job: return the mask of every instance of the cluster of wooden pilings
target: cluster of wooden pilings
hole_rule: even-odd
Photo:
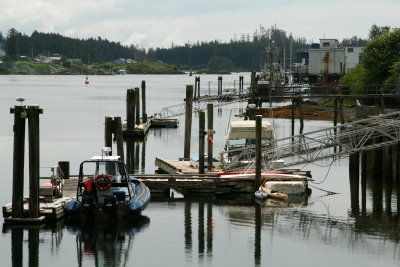
[[[207,165],[209,170],[212,170],[213,154],[213,134],[215,133],[213,129],[213,104],[208,102],[207,107],[208,130],[206,132],[205,125],[205,115],[204,111],[199,111],[199,173],[204,175],[204,163],[205,141],[205,136],[208,135],[207,142],[208,140],[207,151],[208,158]],[[190,160],[191,140],[192,117],[193,105],[193,85],[186,85],[185,112],[185,126],[184,149],[184,153],[183,160]]]
[[[196,76],[195,79],[195,84],[193,94],[193,99],[196,100],[201,98],[200,89],[200,76]],[[218,76],[217,85],[217,95],[220,96],[223,94],[223,78],[222,76]],[[244,90],[244,78],[243,76],[239,76],[238,93],[240,95],[242,95]],[[209,97],[210,95],[210,87],[209,89]]]
[[[39,168],[40,164],[39,137],[39,114],[43,114],[43,110],[38,107],[40,106],[29,106],[27,107],[22,105],[11,108],[10,113],[14,114],[14,143],[13,166],[12,217],[7,219],[8,221],[29,220],[44,220],[44,218],[39,218]],[[23,207],[24,201],[23,193],[24,189],[24,168],[25,146],[25,139],[26,119],[28,119],[29,161],[29,212],[28,217],[25,216]]]
[[[372,212],[377,215],[382,214],[384,210],[388,214],[392,214],[392,197],[397,198],[397,214],[399,214],[400,208],[400,144],[395,145],[368,151],[357,152],[350,155],[349,164],[349,173],[351,200],[351,210],[353,215],[362,215],[367,213],[367,185],[371,189],[372,195]],[[398,194],[393,196],[394,191]],[[377,142],[375,140],[370,142]]]
[[[146,110],[146,84],[144,80],[141,83],[141,89],[138,86],[133,89],[128,89],[126,99],[126,113],[127,123],[125,131],[123,133],[124,136],[130,136],[145,135],[147,131],[136,130],[137,125],[143,124],[147,124],[148,122]],[[142,109],[141,110],[142,116],[140,116],[140,101]],[[144,128],[148,129],[149,125]],[[142,91],[140,95],[140,90]]]

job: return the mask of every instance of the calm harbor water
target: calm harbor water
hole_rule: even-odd
[[[316,182],[323,182],[313,186],[338,193],[333,196],[315,188],[308,199],[289,206],[271,202],[259,204],[252,199],[215,199],[210,197],[198,199],[169,201],[152,201],[139,220],[129,223],[123,222],[117,223],[97,222],[92,225],[60,222],[40,229],[3,229],[0,241],[1,266],[48,266],[56,264],[60,266],[221,266],[394,266],[400,265],[399,230],[400,221],[397,214],[396,192],[386,193],[384,198],[393,200],[382,204],[381,210],[372,205],[374,195],[371,189],[372,182],[368,179],[367,190],[367,207],[362,213],[354,214],[351,209],[349,182],[348,159],[341,159],[334,162],[328,160],[298,167],[311,171]],[[160,111],[162,107],[183,103],[186,84],[194,84],[194,78],[187,75],[122,75],[118,76],[91,76],[89,86],[84,85],[85,76],[0,76],[0,166],[2,171],[0,201],[2,205],[11,201],[12,178],[13,116],[10,112],[10,107],[17,105],[16,98],[23,97],[26,105],[38,104],[45,111],[40,115],[41,167],[55,166],[59,161],[71,161],[71,174],[76,174],[80,162],[100,152],[104,142],[104,116],[120,116],[125,119],[125,105],[126,89],[140,86],[142,79],[147,81],[147,111],[149,115]],[[142,173],[151,173],[155,172],[154,161],[156,156],[168,159],[176,159],[183,156],[183,116],[177,129],[151,129],[144,142],[135,143],[136,157],[135,170]],[[240,103],[216,109],[214,123],[216,131],[214,151],[222,150],[224,143],[224,133],[232,113],[245,106]],[[217,75],[201,75],[201,94],[215,93],[217,89]],[[277,137],[286,137],[291,131],[290,120],[274,119]],[[251,75],[247,73],[223,75],[223,84],[231,86],[243,75],[247,84]],[[331,122],[305,121],[305,132],[331,126]],[[193,119],[192,142],[192,155],[198,152],[197,137],[198,120],[196,114]],[[42,168],[41,175],[48,175],[48,169]],[[28,195],[27,183],[24,191]]]

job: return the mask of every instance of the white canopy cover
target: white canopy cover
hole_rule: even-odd
[[[234,121],[230,122],[230,123],[226,139],[228,140],[239,139],[255,139],[255,133],[256,129],[255,120],[247,120],[245,121]],[[271,123],[267,121],[262,121],[262,134],[261,138],[264,139],[268,139],[272,140],[274,138],[273,129]]]

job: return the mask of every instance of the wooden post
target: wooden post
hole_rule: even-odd
[[[23,215],[23,200],[24,178],[24,162],[25,130],[26,110],[26,106],[16,106],[13,108],[11,108],[10,113],[14,114],[14,124],[13,128],[14,132],[13,173],[13,181],[12,204],[12,218],[21,218]]]
[[[362,153],[361,151],[361,211],[364,216],[366,213],[366,207],[367,195],[366,197],[367,189],[367,158],[368,160],[367,154],[368,152],[367,151],[363,151]]]
[[[127,92],[126,104],[127,104],[126,110],[127,114],[127,131],[132,131],[135,127],[135,93],[134,89],[128,89]]]
[[[218,95],[222,95],[222,76],[218,76]]]
[[[120,156],[120,160],[123,161],[124,161],[124,157],[123,142],[123,137],[122,128],[121,117],[114,117],[114,131],[117,147],[117,155]]]
[[[191,137],[192,117],[192,112],[193,92],[193,85],[187,85],[186,88],[186,97],[185,102],[186,100],[185,111],[185,128],[184,149],[184,159],[186,160],[190,160],[190,147]]]
[[[204,174],[204,156],[205,146],[204,148],[205,142],[204,138],[205,136],[205,114],[202,110],[198,112],[199,116],[199,174]]]
[[[345,122],[344,118],[343,105],[343,99],[342,95],[340,95],[340,99],[339,100],[340,106],[339,111],[340,109],[340,114],[341,124],[344,124]]]
[[[143,79],[141,83],[142,101],[142,122],[145,123],[147,122],[146,104],[146,83]]]
[[[197,79],[198,86],[197,87],[198,91],[197,96],[199,100],[201,96],[200,91],[200,76],[198,76]]]
[[[295,134],[295,115],[296,103],[295,99],[292,99],[292,103],[291,118],[291,136],[294,136]],[[292,137],[292,142],[294,142],[294,140]]]
[[[303,104],[302,98],[299,98],[298,101],[299,115],[300,124],[300,128],[299,133],[302,134],[303,132],[304,126],[303,113],[302,102]]]
[[[140,118],[140,91],[139,87],[136,87],[135,90],[135,109],[136,107],[135,113],[136,117],[135,115],[135,121],[138,126],[141,123]]]
[[[125,139],[126,143],[126,163],[127,169],[130,174],[133,174],[134,172],[134,162],[135,156],[134,151],[135,153],[134,146],[135,142],[134,142],[133,138],[127,138]]]
[[[354,215],[358,215],[359,211],[359,152],[357,152],[350,155],[349,164],[349,177],[350,181],[351,205],[352,214]]]
[[[43,110],[38,107],[40,106],[28,106],[27,111],[28,115],[29,153],[29,218],[39,218],[39,191],[40,159],[40,151],[39,128],[39,114],[43,113]]]
[[[397,189],[396,187],[397,195],[397,211],[400,211],[400,144],[399,142],[396,146],[397,150],[396,148],[396,181]]]
[[[243,78],[243,76],[239,76],[239,95],[242,95],[243,93],[244,86],[243,81],[244,76]]]
[[[196,100],[197,98],[197,75],[195,78],[195,83],[194,90],[193,94],[194,92],[193,99]]]
[[[256,149],[256,171],[255,188],[255,192],[260,187],[261,183],[261,178],[262,158],[261,148],[262,130],[262,116],[257,114],[256,119],[256,132],[255,136],[256,140],[255,139]]]
[[[251,73],[251,77],[250,94],[250,99],[251,103],[255,103],[255,98],[256,82],[256,71],[254,70],[253,69]]]
[[[112,135],[114,126],[113,125],[113,119],[110,117],[106,116],[105,119],[105,130],[104,134],[105,142],[105,147],[109,147],[112,148]],[[127,122],[129,121],[128,119]]]
[[[382,149],[376,149],[372,151],[374,152],[373,153],[372,164],[373,162],[372,171],[372,178],[373,176],[372,183],[373,183],[372,190],[372,199],[373,203],[372,204],[372,208],[374,215],[380,215],[382,212],[383,208],[382,204],[383,198],[383,174],[382,170],[383,162],[383,153]],[[376,138],[373,139],[374,143],[381,143],[380,137]]]
[[[59,161],[58,164],[59,169],[61,170],[63,179],[69,179],[70,177],[70,162],[68,161]]]
[[[208,139],[208,147],[207,151],[208,163],[207,162],[208,170],[210,170],[211,172],[213,165],[212,167],[213,163],[213,134],[210,134],[209,132]],[[213,125],[213,105],[212,103],[208,103],[207,106],[207,114],[208,118],[207,119],[208,125],[208,129],[209,131],[213,130],[214,126]]]
[[[393,176],[393,166],[392,161],[393,163],[392,152],[392,147],[390,146],[384,148],[384,160],[383,165],[384,175],[385,195],[385,210],[387,214],[391,215],[392,192]]]

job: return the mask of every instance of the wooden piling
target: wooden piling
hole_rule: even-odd
[[[255,191],[258,190],[258,189],[261,184],[261,176],[262,160],[262,156],[261,152],[262,148],[261,148],[262,128],[262,116],[257,114],[256,119],[256,132],[255,136],[256,140],[255,139],[256,149],[256,172],[255,187]]]
[[[393,174],[393,164],[392,151],[392,147],[390,146],[384,148],[384,159],[383,165],[384,175],[385,195],[385,210],[387,214],[391,215],[392,194]],[[389,138],[385,137],[383,137],[387,139]]]
[[[14,126],[13,128],[14,132],[13,173],[12,212],[12,218],[22,218],[23,214],[23,200],[24,178],[24,159],[25,133],[26,108],[26,106],[16,106],[10,110],[10,113],[14,114]]]
[[[374,149],[372,155],[372,178],[373,176],[372,183],[373,183],[372,190],[372,202],[373,212],[377,215],[381,214],[383,209],[382,203],[383,199],[383,174],[382,170],[383,162],[383,150],[381,149]],[[373,140],[374,144],[378,144],[381,143],[381,138],[383,137],[378,137]]]
[[[58,164],[58,166],[61,171],[63,179],[69,179],[70,177],[70,162],[68,161],[59,161]]]
[[[113,123],[113,119],[110,117],[106,116],[105,119],[105,128],[104,133],[105,143],[105,147],[109,147],[112,148],[112,135],[114,126]],[[129,122],[129,119],[128,120]]]
[[[127,104],[126,108],[127,116],[126,114],[127,122],[127,131],[131,131],[134,129],[135,125],[135,93],[134,89],[128,89],[127,91],[126,104]]]
[[[205,146],[204,148],[205,142],[204,138],[205,136],[205,115],[204,111],[200,111],[198,112],[199,116],[199,174],[204,174],[204,156]]]
[[[142,104],[142,122],[145,123],[147,122],[146,104],[146,83],[143,79],[142,81],[141,84],[141,88]]]
[[[256,82],[256,71],[254,70],[252,70],[251,75],[250,93],[250,95],[249,103],[255,103],[255,98]]]
[[[141,123],[140,118],[140,91],[139,87],[136,87],[135,90],[135,121],[138,126]]]
[[[222,76],[218,76],[218,95],[222,95]]]
[[[243,93],[244,85],[243,81],[245,80],[243,80],[244,78],[243,76],[239,76],[239,95],[242,95]]]
[[[114,117],[114,131],[117,147],[117,155],[120,156],[120,160],[123,161],[124,161],[124,156],[123,143],[123,139],[122,126],[121,117]]]
[[[38,107],[40,106],[28,106],[27,111],[28,116],[28,120],[29,158],[29,218],[39,218],[39,191],[40,159],[40,150],[39,127],[39,114],[43,113],[43,110]]]
[[[358,215],[359,211],[359,152],[357,152],[350,155],[349,164],[349,176],[350,182],[351,204],[351,208],[353,215]]]
[[[291,136],[294,136],[295,134],[295,116],[296,102],[293,98],[292,100],[292,104],[291,115]],[[292,137],[292,142],[294,142],[294,140]]]
[[[367,151],[363,151],[362,153],[361,151],[361,209],[362,215],[365,215],[366,214],[366,210],[367,192],[367,164],[368,156]]]
[[[197,76],[195,78],[195,84],[194,95],[194,99],[199,99],[200,97],[200,78],[201,77]]]
[[[213,124],[213,105],[212,103],[208,103],[207,106],[207,113],[208,119],[207,117],[208,127],[208,132],[209,130],[208,139],[207,153],[208,163],[207,161],[208,170],[210,170],[211,172],[213,165],[213,134],[210,133],[211,129],[212,131],[214,127]]]
[[[191,137],[192,117],[192,113],[193,93],[193,85],[187,85],[186,88],[186,97],[185,102],[186,100],[185,107],[185,128],[184,149],[184,159],[186,160],[190,160],[190,147]]]
[[[298,101],[299,115],[300,125],[299,134],[302,134],[303,132],[304,126],[303,111],[302,102],[303,104],[302,98],[299,98]]]

